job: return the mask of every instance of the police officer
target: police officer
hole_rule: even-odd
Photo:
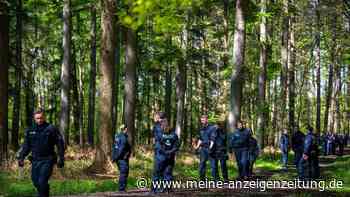
[[[24,159],[31,151],[32,155],[32,176],[31,174],[32,181],[38,192],[38,197],[49,197],[49,186],[48,181],[52,173],[53,167],[55,163],[59,169],[64,167],[64,141],[58,129],[45,121],[44,112],[41,110],[37,110],[39,111],[34,112],[34,117],[35,125],[25,131],[25,137],[24,142],[19,153],[18,161],[18,165],[23,168],[24,164]],[[58,161],[57,159],[57,155],[55,151],[55,146],[57,146],[58,154]]]
[[[338,144],[339,150],[338,155],[341,156],[343,155],[344,149],[345,139],[344,135],[340,134],[338,136]]]
[[[235,156],[239,172],[239,179],[244,179],[248,178],[249,174],[249,163],[248,159],[249,139],[251,135],[249,131],[244,128],[243,125],[242,121],[238,121],[236,127],[237,127],[235,131],[232,134],[229,140],[230,150],[230,152],[234,151]]]
[[[320,174],[319,166],[318,153],[319,155],[318,145],[316,141],[316,138],[313,132],[313,128],[310,126],[308,126],[308,132],[305,138],[302,158],[299,162],[299,169],[298,167],[299,174],[299,178],[303,180],[308,179],[315,179],[319,178]]]
[[[217,169],[218,168],[217,161],[214,154],[214,145],[216,137],[216,127],[212,125],[208,124],[208,116],[206,115],[202,115],[200,119],[201,121],[202,127],[200,130],[200,137],[195,148],[196,150],[199,149],[200,155],[199,171],[200,177],[201,180],[205,180],[206,176],[206,164],[208,160],[210,161],[211,171],[212,176],[214,180],[218,180],[218,176]]]
[[[225,128],[225,122],[223,121],[218,123],[218,127],[216,131],[217,135],[214,145],[215,145],[215,157],[220,164],[222,175],[225,182],[229,181],[228,180],[228,172],[227,165],[226,161],[228,160],[227,149],[227,134]]]
[[[302,156],[304,144],[305,135],[297,128],[296,128],[294,133],[292,137],[292,149],[294,153],[294,165],[295,163],[297,170],[298,168],[299,162]]]
[[[157,152],[156,156],[154,173],[153,180],[154,182],[163,180],[165,181],[169,181],[173,180],[173,170],[175,163],[175,157],[176,153],[179,149],[180,143],[177,135],[174,131],[170,129],[170,127],[166,118],[164,118],[161,122],[162,134],[160,138],[159,139],[159,146],[156,147],[156,152]],[[153,184],[152,187],[153,192],[158,192],[163,191],[162,188],[155,188]],[[165,189],[169,189],[171,188],[167,188]]]
[[[283,134],[282,134],[280,139],[280,143],[279,143],[282,156],[282,160],[283,170],[287,170],[288,160],[289,144],[289,140],[288,131],[287,129],[283,129]]]
[[[327,141],[327,155],[334,155],[335,153],[335,137],[334,133],[330,133],[329,131]]]
[[[161,122],[165,117],[165,113],[161,112],[156,112],[158,113],[155,113],[154,117],[154,121],[155,123],[153,129],[153,133],[154,141],[155,143],[159,141],[159,139],[161,136],[162,135]]]
[[[112,160],[117,163],[118,169],[120,173],[119,180],[119,191],[125,191],[127,184],[127,180],[129,172],[129,159],[131,152],[131,147],[128,141],[127,128],[124,124],[120,128],[121,132],[120,133],[115,135],[115,137],[112,155]]]
[[[253,167],[258,156],[260,151],[257,140],[251,135],[249,139],[248,162],[249,160],[249,176],[252,176],[253,174]]]
[[[327,133],[324,133],[321,138],[322,146],[323,155],[326,156],[327,154],[327,141],[328,137]]]

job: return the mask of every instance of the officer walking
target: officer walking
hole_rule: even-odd
[[[287,170],[288,160],[289,144],[289,140],[288,131],[287,129],[283,129],[283,133],[280,139],[280,148],[282,156],[282,160],[283,170]]]
[[[334,133],[330,133],[329,131],[327,141],[327,155],[334,155],[335,153],[335,137]]]
[[[338,142],[339,150],[338,154],[339,156],[343,156],[344,151],[345,139],[344,135],[340,134],[338,136]]]
[[[216,158],[214,154],[215,154],[214,149],[214,145],[217,134],[216,133],[216,127],[212,125],[208,124],[208,116],[206,115],[202,115],[200,119],[201,121],[202,127],[200,130],[200,137],[196,146],[195,145],[195,149],[199,149],[200,155],[199,172],[201,181],[206,179],[206,164],[208,160],[210,161],[211,171],[212,176],[214,180],[218,180],[218,176],[217,169],[218,167]]]
[[[50,188],[48,182],[49,179],[52,174],[54,164],[57,164],[58,168],[64,168],[64,141],[58,129],[45,121],[44,113],[41,109],[33,113],[35,124],[33,127],[26,129],[24,142],[21,149],[19,153],[18,161],[18,165],[23,168],[24,164],[24,159],[31,151],[32,155],[32,173],[31,175],[32,181],[37,190],[39,197],[48,197]],[[57,159],[57,155],[55,151],[55,146],[57,146],[58,154],[58,162]]]
[[[304,144],[305,135],[298,129],[296,129],[295,132],[292,137],[292,149],[294,153],[294,164],[296,165],[296,169],[298,169],[299,162],[302,157],[303,150]]]
[[[318,153],[319,155],[318,145],[316,141],[316,138],[313,132],[313,128],[310,126],[308,126],[308,132],[305,138],[305,142],[304,143],[302,159],[299,162],[299,169],[298,167],[299,174],[299,178],[303,180],[308,179],[315,179],[319,178],[320,174],[319,166]]]
[[[260,150],[258,144],[257,140],[251,135],[249,139],[248,162],[249,160],[249,176],[252,176],[253,174],[253,167],[257,158],[259,155]]]
[[[118,169],[120,173],[119,180],[119,191],[125,191],[127,184],[127,180],[129,172],[129,159],[131,152],[131,147],[128,141],[127,128],[124,124],[120,128],[121,132],[120,133],[115,135],[114,146],[113,145],[112,157],[112,161],[117,163]]]
[[[230,152],[234,151],[237,164],[239,172],[239,179],[244,179],[248,178],[249,174],[249,164],[248,157],[249,139],[251,135],[249,131],[244,128],[243,125],[242,121],[238,121],[236,127],[237,125],[237,128],[232,134],[229,141],[230,147]]]
[[[154,173],[153,180],[154,182],[158,182],[163,180],[165,181],[169,181],[173,180],[173,170],[175,163],[175,156],[178,150],[180,145],[178,137],[174,130],[171,130],[170,127],[166,118],[164,118],[161,122],[162,134],[160,138],[159,139],[159,146],[156,147],[156,153],[157,151],[156,157]],[[153,184],[152,187],[153,192],[163,192],[162,188],[155,188]],[[165,189],[169,189],[171,188],[167,188]]]
[[[218,123],[218,127],[216,131],[217,133],[217,137],[216,137],[214,145],[215,145],[215,156],[217,160],[220,164],[222,175],[225,183],[226,182],[228,181],[228,172],[227,165],[226,161],[228,160],[227,149],[227,134],[225,128],[225,122],[223,121]]]

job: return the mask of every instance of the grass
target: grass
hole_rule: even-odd
[[[67,160],[64,172],[64,178],[59,170],[55,169],[52,177],[50,181],[50,192],[53,196],[56,195],[82,194],[111,191],[116,191],[118,187],[117,180],[119,173],[116,169],[114,173],[110,178],[102,177],[90,176],[85,173],[85,169],[92,164],[92,160],[89,158],[80,159],[72,158]],[[24,180],[19,179],[19,173],[15,167],[10,168],[6,171],[0,172],[0,195],[11,197],[22,196],[35,196],[36,191],[30,180],[30,165],[26,164],[24,171]],[[153,166],[153,153],[149,150],[147,151],[143,150],[130,160],[130,172],[128,182],[128,189],[136,188],[136,181],[141,178],[146,178],[150,180],[152,176]],[[267,179],[274,180],[293,180],[296,176],[295,170],[290,170],[288,173],[280,171],[281,167],[280,162],[280,155],[276,153],[273,155],[261,155],[256,162],[255,167],[257,174],[267,172],[272,173]],[[331,191],[340,192],[350,192],[350,155],[343,157],[338,157],[335,162],[330,165],[322,172],[322,176],[327,180],[331,180],[335,178],[338,180],[342,180],[344,184],[344,188]],[[191,153],[185,152],[181,152],[177,157],[174,173],[175,178],[179,180],[189,180],[198,179],[198,169],[199,159]],[[231,158],[228,162],[229,176],[232,180],[237,176],[237,169],[234,161]],[[207,168],[207,176],[210,177],[210,166],[208,161]],[[293,156],[288,159],[292,162]]]

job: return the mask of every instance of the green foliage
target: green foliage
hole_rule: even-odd
[[[279,75],[282,68],[282,67],[281,63],[277,62],[273,62],[269,64],[268,63],[267,70],[267,78],[268,80],[272,80],[273,79]]]

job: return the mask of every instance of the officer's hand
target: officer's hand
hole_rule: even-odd
[[[308,156],[305,154],[303,154],[303,159],[306,160],[308,159]]]
[[[64,159],[59,159],[59,161],[57,163],[57,167],[59,168],[63,168],[64,166]]]
[[[23,167],[24,165],[24,160],[18,160],[18,165],[19,167]]]

